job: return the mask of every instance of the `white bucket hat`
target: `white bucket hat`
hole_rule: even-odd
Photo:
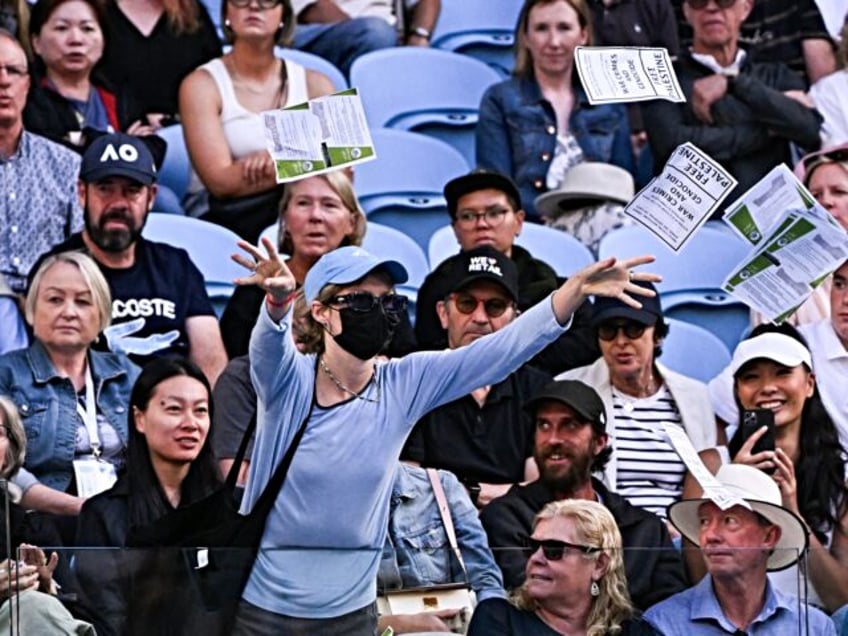
[[[598,162],[582,162],[570,168],[565,174],[559,187],[537,197],[534,202],[538,212],[545,216],[556,217],[571,210],[608,201],[620,203],[625,205],[630,202],[634,194],[634,181],[629,172],[615,165]]]
[[[781,528],[781,536],[767,562],[768,570],[773,571],[785,569],[795,563],[808,546],[808,534],[802,521],[793,513],[782,507],[780,491],[775,481],[767,474],[751,466],[740,464],[724,464],[719,470],[716,477],[728,494],[743,499],[750,505],[752,510]],[[668,507],[668,518],[684,537],[697,544],[699,543],[700,526],[698,513],[700,505],[711,500],[704,498],[678,501]]]

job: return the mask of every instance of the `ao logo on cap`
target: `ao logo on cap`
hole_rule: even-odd
[[[122,160],[128,162],[134,162],[138,160],[138,150],[130,144],[121,144],[116,148],[114,144],[108,144],[101,155],[100,160],[101,163],[111,161]]]

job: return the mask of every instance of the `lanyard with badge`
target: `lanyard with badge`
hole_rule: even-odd
[[[91,454],[74,459],[73,464],[78,496],[88,498],[111,488],[117,480],[115,465],[101,458],[101,442],[98,429],[94,385],[90,367],[86,370],[85,381],[85,409],[77,400],[77,411],[83,422],[88,434]]]

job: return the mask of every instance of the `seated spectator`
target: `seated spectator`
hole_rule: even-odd
[[[417,422],[400,457],[424,466],[449,470],[467,487],[474,503],[481,507],[503,494],[514,484],[537,479],[538,473],[532,454],[533,422],[523,408],[523,403],[549,381],[550,375],[524,365],[498,383],[477,388],[469,394],[432,410]],[[458,349],[490,333],[497,332],[512,322],[517,315],[518,283],[517,269],[509,258],[492,247],[485,246],[460,253],[444,263],[450,266],[448,278],[452,283],[436,306],[440,321],[447,334],[449,349]]]
[[[162,243],[147,241],[141,233],[156,195],[156,174],[151,153],[140,138],[117,133],[99,137],[85,152],[78,182],[78,195],[85,212],[85,229],[51,250],[48,254],[70,251],[84,251],[94,259],[108,282],[112,300],[112,325],[104,331],[105,342],[100,345],[116,352],[125,353],[141,367],[153,357],[177,354],[190,357],[213,383],[227,362],[217,319],[204,287],[203,277],[184,250]]]
[[[378,588],[385,591],[433,586],[451,583],[466,583],[474,593],[478,603],[490,598],[506,598],[500,573],[494,561],[476,511],[459,482],[450,472],[426,470],[399,462],[392,491],[388,533],[378,576]],[[452,610],[405,615],[394,614],[379,617],[378,633],[391,626],[395,634],[450,631],[449,624],[458,612]],[[453,528],[448,532],[440,509],[444,505]],[[431,479],[438,479],[442,490],[442,504],[432,484]],[[458,554],[453,550],[449,536],[454,533]]]
[[[535,421],[534,457],[540,473],[539,480],[526,485],[516,485],[504,496],[494,501],[481,512],[481,519],[508,589],[518,588],[524,581],[527,554],[519,548],[527,545],[535,516],[549,503],[567,500],[600,501],[611,513],[623,537],[623,555],[629,594],[636,606],[643,609],[683,589],[686,585],[680,553],[673,548],[666,525],[656,516],[632,505],[624,498],[609,489],[591,473],[603,471],[612,454],[606,427],[607,418],[603,402],[593,389],[579,381],[557,380],[547,385],[526,404]]]
[[[186,77],[180,88],[180,110],[188,151],[197,174],[210,195],[208,210],[201,218],[231,229],[249,242],[256,243],[261,232],[276,220],[282,188],[277,185],[273,160],[266,148],[263,124],[259,113],[266,110],[291,106],[335,91],[328,77],[293,62],[275,57],[274,46],[287,46],[295,26],[290,0],[228,0],[222,4],[222,21],[226,38],[232,45],[231,51],[203,65]]]
[[[511,259],[518,270],[518,309],[523,312],[548,297],[558,285],[557,275],[549,265],[535,258],[524,248],[513,243],[523,227],[525,215],[520,206],[520,196],[514,182],[500,173],[478,170],[454,179],[445,185],[444,192],[454,232],[462,252],[485,246],[491,246]],[[533,364],[551,374],[590,363],[598,357],[599,353],[594,336],[588,326],[591,314],[591,305],[587,303],[579,308],[569,330],[533,359]],[[415,334],[419,349],[441,349],[448,346],[447,337],[436,311],[437,302],[445,298],[454,282],[451,278],[451,263],[445,262],[436,267],[427,277],[419,290],[416,306]]]
[[[187,75],[200,65],[222,54],[221,41],[204,3],[198,0],[148,0],[143,2],[107,0],[105,6],[107,23],[105,47],[101,68],[104,80],[111,86],[120,87],[137,100],[139,111],[147,115],[147,123],[156,128],[174,123],[179,115],[178,96],[180,84]]]
[[[848,21],[842,29],[839,51],[839,69],[822,77],[810,87],[809,95],[824,120],[821,130],[822,146],[827,147],[848,143],[848,109],[841,99],[848,90]]]
[[[0,273],[0,323],[4,326],[0,334],[0,355],[5,353],[26,347],[29,342],[27,331],[19,307],[18,299],[5,282]]]
[[[750,12],[753,4],[751,0],[736,0],[726,8],[711,0],[686,0],[683,6],[684,13],[694,32],[692,48],[682,52],[674,67],[686,100],[685,104],[656,100],[645,104],[643,114],[654,157],[654,170],[658,174],[677,145],[689,141],[719,162],[738,180],[738,186],[727,196],[729,202],[750,188],[781,161],[791,166],[790,142],[812,151],[818,148],[821,119],[804,93],[805,83],[784,65],[774,61],[760,62],[739,46],[741,25]]]
[[[34,63],[35,73],[24,113],[24,123],[27,129],[57,142],[74,147],[83,147],[90,143],[92,133],[125,131],[131,134],[150,135],[155,129],[144,118],[133,98],[127,94],[125,85],[110,90],[93,72],[103,55],[105,20],[104,8],[97,0],[40,0],[32,8],[29,29],[35,56]]]
[[[544,222],[573,236],[590,249],[597,259],[600,242],[607,233],[620,227],[632,224],[633,220],[624,214],[624,208],[634,196],[634,178],[625,170],[610,164],[591,162],[582,162],[568,171],[559,187],[537,197],[535,205]]]
[[[3,168],[0,175],[0,272],[13,292],[22,296],[26,291],[28,274],[39,255],[82,228],[83,220],[74,186],[80,163],[79,156],[72,151],[24,129],[22,116],[30,83],[26,54],[12,34],[0,30],[0,65],[5,71],[0,75],[0,91],[5,97],[0,108],[0,158]]]
[[[29,58],[32,53],[27,31],[27,26],[29,19],[29,14],[30,4],[25,0],[3,0],[0,4],[0,29],[4,30],[8,32],[18,39]]]
[[[828,636],[836,634],[833,624],[825,614],[770,582],[767,573],[783,569],[796,562],[807,547],[807,530],[803,521],[782,504],[785,499],[774,481],[752,466],[728,465],[721,468],[716,477],[728,494],[742,499],[747,505],[737,504],[724,510],[708,498],[679,501],[668,509],[669,519],[688,540],[699,546],[708,574],[695,586],[679,593],[649,609],[644,617],[666,636],[694,636],[718,634],[789,634],[804,633]]]
[[[775,449],[752,453],[753,446],[765,431],[743,438],[739,427],[727,447],[733,462],[771,471],[778,486],[782,506],[802,519],[810,534],[809,564],[805,571],[810,602],[831,612],[848,603],[848,582],[843,575],[848,565],[848,490],[845,479],[848,455],[841,444],[833,418],[825,407],[819,392],[810,351],[797,331],[789,325],[763,325],[753,331],[751,337],[741,342],[734,352],[730,367],[733,383],[733,400],[743,409],[771,409],[775,417]],[[785,593],[797,590],[799,575],[796,567],[769,576],[776,587]],[[715,451],[707,451],[701,455],[710,468],[717,469],[723,458]],[[686,561],[695,579],[702,570],[702,565],[696,559]],[[844,396],[844,381],[831,379],[841,389],[840,396]],[[695,497],[700,490],[686,488]]]
[[[634,165],[626,108],[619,104],[590,105],[574,66],[574,48],[581,45],[593,45],[590,11],[584,0],[526,0],[520,14],[516,32],[516,52],[515,77],[490,87],[482,99],[476,133],[476,158],[479,166],[510,176],[517,183],[520,193],[520,204],[530,221],[539,222],[539,215],[533,203],[537,196],[560,185],[568,169],[583,161],[613,163],[633,173]]]
[[[294,13],[299,24],[295,33],[294,47],[320,56],[330,61],[348,77],[353,60],[365,53],[394,46],[400,43],[415,46],[427,46],[439,15],[441,0],[418,0],[414,2],[375,2],[363,3],[357,0],[293,0]],[[409,17],[393,15],[393,6],[410,6]],[[403,20],[400,25],[396,24],[397,19]]]
[[[625,550],[615,519],[603,505],[595,501],[570,500],[551,502],[537,515],[528,545],[530,554],[526,568],[526,579],[518,593],[514,607],[502,598],[483,601],[475,612],[468,632],[469,636],[543,636],[549,634],[594,634],[649,635],[658,634],[638,614],[630,599],[623,558]]]
[[[133,387],[128,414],[129,441],[126,469],[112,488],[86,502],[79,517],[76,545],[82,548],[119,548],[127,546],[133,529],[144,527],[176,508],[187,505],[208,495],[220,484],[207,438],[212,407],[210,385],[198,367],[189,361],[178,358],[165,358],[149,363]],[[76,554],[76,570],[80,587],[96,617],[95,626],[99,636],[130,634],[189,634],[205,627],[215,633],[214,626],[205,624],[202,608],[188,580],[169,578],[187,570],[178,554],[166,552],[179,560],[175,567],[155,568],[165,560],[153,549],[129,551],[81,549]]]
[[[0,356],[0,393],[13,401],[22,417],[29,441],[25,464],[14,480],[23,490],[22,504],[29,508],[61,515],[77,515],[85,498],[109,487],[114,476],[124,463],[127,433],[125,420],[130,390],[139,370],[124,356],[90,349],[100,332],[109,325],[111,304],[108,285],[94,262],[82,253],[68,252],[46,258],[36,273],[26,301],[26,317],[33,330],[34,343],[28,348]],[[99,475],[104,468],[111,468],[105,477],[80,482],[81,477],[90,475],[93,465]],[[71,532],[66,543],[71,544]]]
[[[603,357],[591,365],[567,372],[557,378],[580,380],[593,387],[601,397],[608,414],[607,431],[615,454],[603,473],[607,486],[634,504],[663,517],[667,506],[681,497],[686,468],[665,432],[663,426],[682,427],[698,451],[716,446],[717,429],[706,386],[702,383],[666,368],[657,359],[661,353],[662,341],[668,331],[658,296],[645,299],[640,309],[635,309],[616,299],[598,299],[595,304],[593,322]]]
[[[309,177],[286,185],[280,205],[278,235],[278,250],[288,256],[287,265],[294,275],[299,289],[308,270],[324,253],[343,245],[361,245],[366,229],[366,220],[350,181],[343,171],[334,171],[320,176]],[[229,301],[220,321],[225,346],[230,359],[247,354],[250,334],[258,316],[265,296],[265,291],[255,286],[238,287]]]

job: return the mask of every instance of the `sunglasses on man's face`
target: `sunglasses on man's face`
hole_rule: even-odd
[[[480,300],[470,294],[464,293],[458,293],[451,296],[458,311],[465,315],[469,315],[473,313],[482,302],[486,315],[490,318],[496,318],[502,316],[512,304],[510,301],[500,298],[491,298],[484,300]]]
[[[646,326],[640,323],[634,322],[624,322],[622,323],[603,323],[597,327],[597,334],[598,338],[604,341],[611,341],[615,339],[620,331],[623,331],[625,337],[631,340],[640,338],[646,330]]]
[[[703,10],[709,4],[710,0],[685,0],[688,5],[693,9],[698,10]],[[733,6],[736,2],[736,0],[714,0],[718,8],[723,9],[727,9]]]
[[[528,540],[528,550],[531,555],[541,549],[546,559],[550,561],[557,561],[562,559],[564,555],[568,553],[591,554],[599,551],[601,548],[590,546],[580,545],[553,539],[548,539],[538,540],[531,537]]]
[[[382,305],[384,311],[388,313],[401,313],[407,310],[408,299],[406,296],[393,293],[389,293],[378,297],[369,292],[362,291],[347,294],[334,296],[327,301],[326,305],[337,305],[341,307],[350,309],[355,312],[364,313],[370,311],[379,303]]]

